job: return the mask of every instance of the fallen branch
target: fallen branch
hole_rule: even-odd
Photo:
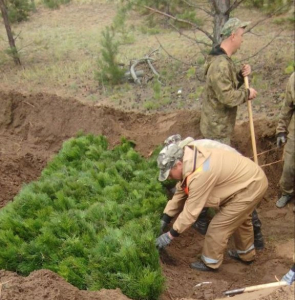
[[[147,62],[150,68],[155,75],[159,78],[161,76],[159,74],[155,69],[152,64],[150,59],[147,58]]]
[[[144,71],[142,70],[137,70],[139,71],[135,71],[136,76],[139,77],[143,77],[144,73]],[[124,77],[127,79],[131,79],[133,78],[130,71],[126,72],[125,71]]]
[[[139,78],[138,78],[134,69],[136,65],[138,65],[141,61],[142,60],[137,60],[131,65],[130,70],[130,72],[133,79],[135,83],[140,84],[141,82]]]
[[[135,68],[138,64],[143,63],[147,63],[149,67],[152,71],[157,77],[157,80],[161,83],[159,80],[160,76],[160,75],[156,70],[152,64],[152,60],[153,61],[155,60],[149,56],[151,55],[157,51],[159,50],[157,49],[155,50],[154,50],[149,54],[142,58],[137,60],[136,61],[135,59],[130,68],[130,72],[126,72],[125,75],[125,76],[129,76],[131,74],[132,77],[135,83],[140,84],[141,84],[141,82],[139,78],[137,78],[143,76],[143,71],[135,71]]]

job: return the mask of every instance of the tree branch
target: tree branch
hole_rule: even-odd
[[[254,54],[253,55],[239,61],[236,63],[239,63],[243,61],[249,60],[251,58],[255,57],[257,55],[263,50],[271,44],[276,38],[280,36],[280,35],[284,30],[283,28],[279,33],[279,34],[274,36],[274,37],[271,41],[261,48]]]
[[[144,5],[145,8],[156,13],[167,17],[176,21],[191,25],[194,28],[202,32],[213,42],[213,38],[210,33],[193,23],[189,21],[182,19],[177,18],[173,16],[158,10]]]
[[[217,14],[220,14],[221,12],[218,6],[215,1],[217,0],[210,0],[209,3],[210,1],[214,9]]]
[[[246,27],[245,33],[248,33],[249,32],[259,24],[263,22],[268,19],[272,18],[275,15],[281,10],[288,6],[288,4],[287,4],[285,5],[284,5],[275,10],[275,11],[266,17],[259,20],[254,23],[251,27],[247,28]]]
[[[226,12],[227,14],[228,12],[228,14],[236,8],[243,2],[246,0],[235,0],[235,1],[229,8]]]
[[[185,34],[181,31],[174,25],[169,22],[169,25],[175,29],[179,34],[185,37],[190,40],[191,40],[195,43],[200,44],[202,44],[206,46],[210,47],[213,45],[202,41],[199,41],[195,38],[193,38],[189,36],[186,34]]]
[[[158,42],[160,46],[169,57],[182,63],[183,64],[190,66],[192,65],[190,64],[189,64],[180,60],[177,58],[173,56],[169,53],[168,52],[162,45],[156,36],[155,37]]]
[[[210,11],[200,6],[196,5],[193,4],[185,0],[180,0],[183,2],[187,4],[188,6],[193,7],[197,9],[199,9],[203,11],[212,17],[215,15]]]

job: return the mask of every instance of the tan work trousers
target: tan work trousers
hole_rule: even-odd
[[[280,186],[283,194],[285,194],[294,195],[295,173],[294,168],[295,170],[295,154],[294,156],[295,148],[295,144],[294,140],[288,138],[287,142],[284,148],[284,163],[282,175],[280,181]]]
[[[207,266],[216,270],[222,263],[225,250],[230,236],[233,235],[236,248],[240,258],[245,261],[253,261],[255,254],[253,228],[251,215],[253,211],[262,198],[268,186],[267,178],[263,175],[263,179],[259,181],[253,182],[247,188],[242,190],[231,199],[221,206],[219,211],[213,218],[208,228],[205,238],[202,254],[202,259]]]

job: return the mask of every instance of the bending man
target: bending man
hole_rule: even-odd
[[[181,141],[181,136],[178,134],[167,137],[164,143],[166,146],[173,143],[177,145],[182,148],[188,145],[200,146],[207,149],[208,148],[223,149],[227,151],[230,151],[238,153],[235,149],[226,144],[219,142],[215,140],[204,139],[194,140],[193,138],[189,137]],[[254,232],[254,245],[256,250],[262,250],[264,247],[264,243],[263,236],[261,230],[261,222],[258,217],[257,211],[255,209],[252,214],[252,221]],[[209,223],[207,215],[208,208],[204,207],[195,223],[191,226],[204,236],[207,231]],[[161,222],[161,232],[163,232],[164,228],[169,224],[172,218],[164,214],[163,214]]]
[[[168,203],[163,213],[171,217],[178,216],[169,232],[163,234],[156,239],[157,248],[163,248],[193,224],[196,220],[204,207],[219,207],[219,210],[210,223],[205,238],[202,254],[202,260],[191,264],[192,268],[203,271],[217,270],[222,263],[229,236],[234,235],[236,250],[228,252],[232,258],[248,263],[254,260],[255,253],[253,229],[251,218],[251,213],[262,198],[268,186],[267,179],[261,168],[251,160],[237,153],[220,149],[206,149],[199,146],[188,145],[182,148],[175,144],[170,144],[161,151],[158,158],[158,165],[160,169],[159,180],[163,181],[169,178],[180,181],[176,187],[176,193]]]

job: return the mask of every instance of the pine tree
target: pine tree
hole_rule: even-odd
[[[117,84],[121,82],[125,72],[118,64],[117,58],[119,51],[119,44],[116,40],[114,31],[111,28],[107,27],[102,33],[101,46],[102,47],[101,52],[101,57],[98,61],[99,70],[96,73],[96,79],[100,82],[104,84],[108,83],[113,84]]]

